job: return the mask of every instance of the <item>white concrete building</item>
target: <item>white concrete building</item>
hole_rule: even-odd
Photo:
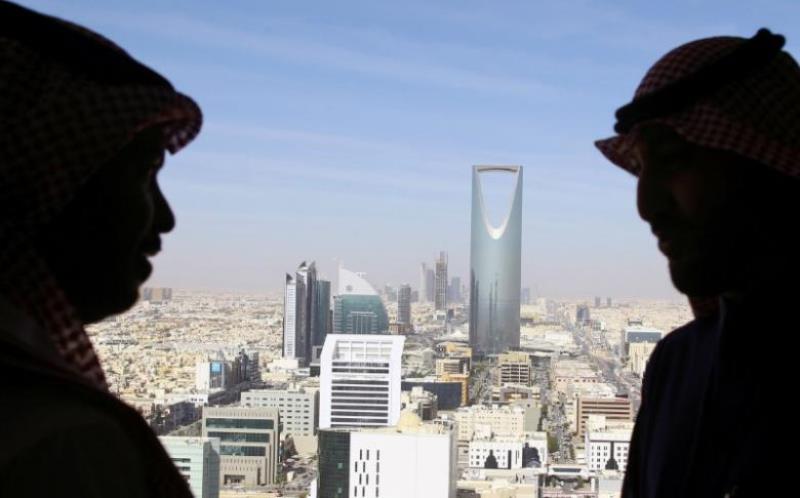
[[[499,436],[483,440],[474,440],[469,443],[469,452],[468,463],[470,468],[484,468],[490,454],[494,456],[498,469],[520,469],[526,467],[542,467],[546,465],[548,456],[546,432],[537,432],[520,437],[505,437]]]
[[[331,334],[326,337],[321,359],[320,384],[320,428],[343,427],[375,427],[396,425],[400,414],[401,402],[401,374],[403,349],[405,336],[354,334]]]
[[[424,424],[414,412],[404,411],[397,426],[385,428],[345,429],[322,430],[321,434],[319,488],[318,496],[364,498],[455,498],[457,491],[457,448],[454,424],[450,421],[435,420]],[[348,452],[337,456],[337,450],[349,447]],[[327,435],[331,432],[337,433],[334,438]],[[331,442],[331,448],[325,446],[327,441]]]
[[[586,464],[589,469],[594,471],[611,470],[617,470],[623,472],[627,466],[628,456],[633,427],[633,422],[621,423],[607,422],[604,417],[597,417],[601,420],[598,424],[593,420],[588,423],[585,435],[585,454]],[[614,462],[610,461],[613,457]]]
[[[298,295],[297,282],[292,275],[287,274],[285,280],[284,303],[283,338],[283,357],[289,359],[296,359],[297,336],[298,328],[298,312],[302,312],[302,303],[298,303]]]
[[[186,479],[195,498],[218,498],[220,485],[220,440],[216,438],[190,437],[179,437],[161,436],[159,439],[179,471]]]
[[[462,441],[468,441],[472,440],[476,432],[487,432],[501,436],[522,436],[524,431],[525,408],[518,406],[494,406],[475,405],[468,407],[463,407],[454,412],[453,416],[458,425],[458,439]]]
[[[315,389],[295,388],[285,390],[267,389],[246,391],[241,394],[241,405],[249,407],[270,407],[279,409],[282,426],[282,438],[287,435],[296,436],[314,436],[317,432],[319,412],[319,392]]]

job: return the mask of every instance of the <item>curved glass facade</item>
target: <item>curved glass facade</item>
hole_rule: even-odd
[[[470,344],[475,354],[482,355],[501,353],[520,346],[520,300],[522,189],[522,166],[474,166],[472,177],[471,253],[470,258]],[[481,173],[505,173],[515,175],[515,186],[509,209],[501,225],[496,227],[490,223],[481,186]]]

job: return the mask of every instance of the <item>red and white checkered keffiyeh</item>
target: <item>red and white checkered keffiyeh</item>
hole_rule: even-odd
[[[638,165],[631,157],[639,128],[645,124],[658,123],[668,126],[689,142],[701,146],[733,152],[795,178],[800,178],[800,66],[786,51],[780,51],[768,62],[746,76],[733,79],[717,90],[676,111],[637,123],[627,132],[595,143],[598,149],[613,163],[638,176]],[[636,90],[633,102],[691,75],[734,51],[748,40],[736,37],[712,37],[691,42],[670,51],[651,67]],[[696,316],[711,315],[717,308],[718,299],[706,297],[689,297]]]
[[[14,303],[44,327],[64,360],[100,388],[106,389],[104,374],[83,325],[42,258],[36,252],[31,241],[36,232],[57,217],[79,192],[88,179],[142,130],[155,126],[163,129],[168,150],[174,154],[198,134],[202,120],[200,109],[191,99],[175,91],[167,81],[140,64],[111,42],[83,28],[0,2],[0,242],[0,294]],[[38,23],[62,38],[74,41],[79,52],[91,44],[100,48],[110,61],[103,68],[91,67],[95,62],[90,52],[76,54],[73,61],[65,62],[39,46],[49,33],[36,33],[31,37],[20,36],[19,22]],[[97,78],[98,71],[108,73],[108,78]]]
[[[800,68],[792,56],[783,51],[762,67],[745,77],[733,80],[712,94],[677,112],[638,123],[630,132],[596,142],[596,146],[610,161],[637,176],[638,167],[630,156],[641,124],[659,123],[669,126],[689,142],[701,146],[730,151],[792,176],[800,177]],[[747,40],[739,37],[712,37],[691,42],[670,51],[651,67],[636,90],[634,101],[686,77],[707,65],[730,53]]]

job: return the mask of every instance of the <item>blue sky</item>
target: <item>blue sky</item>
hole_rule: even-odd
[[[419,263],[433,260],[440,249],[450,252],[450,274],[468,277],[470,177],[472,164],[520,164],[524,165],[523,283],[548,296],[676,297],[650,231],[635,215],[635,180],[604,161],[591,142],[611,134],[613,111],[628,100],[645,70],[670,48],[696,38],[723,34],[750,36],[763,25],[787,36],[789,52],[800,54],[800,2],[792,1],[443,1],[155,1],[72,0],[21,2],[29,7],[72,20],[104,34],[169,78],[178,89],[194,97],[206,113],[202,135],[186,150],[169,159],[160,181],[177,215],[178,229],[167,237],[151,283],[181,288],[269,291],[281,289],[283,275],[304,259],[314,260],[331,277],[338,259],[378,284],[407,281],[417,286]]]

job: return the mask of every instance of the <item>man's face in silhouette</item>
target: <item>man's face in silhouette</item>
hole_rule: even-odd
[[[668,258],[671,277],[678,290],[692,296],[713,296],[731,292],[746,291],[774,277],[788,249],[785,222],[797,215],[797,181],[729,152],[697,146],[686,141],[671,129],[661,125],[643,127],[640,132],[634,156],[641,166],[638,187],[637,203],[640,216],[651,225],[660,249]]]
[[[162,131],[154,128],[142,132],[93,176],[77,195],[74,200],[54,222],[43,230],[38,240],[39,249],[62,288],[84,322],[89,323],[126,310],[136,302],[140,285],[149,277],[152,268],[147,258],[155,255],[161,248],[160,234],[171,231],[175,223],[173,214],[157,183],[156,175],[164,160],[164,144]]]

